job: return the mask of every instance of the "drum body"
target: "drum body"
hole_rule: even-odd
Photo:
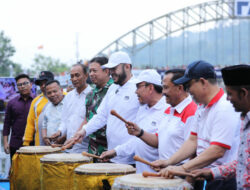
[[[168,179],[167,179],[160,177],[143,177],[142,174],[131,174],[129,175],[123,176],[115,179],[115,181],[112,187],[112,190],[191,190],[192,186],[184,180],[180,178]]]
[[[132,166],[124,164],[104,163],[96,163],[94,164],[88,164],[82,165],[76,168],[74,172],[75,172],[74,179],[74,190],[102,190],[112,186],[113,183],[115,178],[124,175],[128,174],[135,173],[136,170]]]
[[[24,147],[21,147],[13,157],[10,178],[10,186],[11,190],[39,190],[41,189],[40,184],[40,160],[44,155],[57,152],[61,152],[61,149],[57,147],[58,148],[54,148],[47,146],[28,146]]]
[[[80,154],[79,154],[60,153],[62,154],[52,154],[46,155],[40,159],[41,165],[41,189],[44,190],[54,190],[58,189],[63,190],[72,190],[73,188],[73,179],[74,169],[80,165],[88,163],[92,160],[91,159]]]

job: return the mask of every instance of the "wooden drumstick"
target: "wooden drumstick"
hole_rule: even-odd
[[[61,150],[63,151],[73,146],[76,142],[75,140],[70,143],[66,145],[62,146]]]
[[[154,167],[151,162],[148,161],[143,159],[143,158],[140,157],[136,155],[132,158],[136,161],[138,161],[148,165]]]
[[[110,110],[112,111],[110,113],[115,116],[122,121],[127,124],[129,123],[122,117],[114,110]]]
[[[83,157],[84,156],[91,157],[95,158],[100,159],[100,156],[99,156],[85,152],[82,152]]]
[[[145,171],[142,173],[143,177],[147,177],[151,176],[156,177],[160,177],[160,175],[159,174]]]
[[[53,148],[58,147],[62,147],[64,145],[60,144],[51,144],[52,149]]]
[[[175,176],[185,176],[194,177],[193,174],[186,172],[180,171],[174,170],[176,171],[170,170],[171,174]]]
[[[193,174],[185,172],[177,171],[171,171],[171,174],[175,176],[187,176],[194,177]],[[142,173],[143,177],[147,177],[151,176],[156,177],[161,177],[160,174],[149,172],[145,171]]]

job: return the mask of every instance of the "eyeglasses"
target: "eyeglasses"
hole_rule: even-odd
[[[144,86],[148,86],[149,85],[145,84],[140,85],[138,84],[136,85],[137,89],[138,89]]]
[[[17,83],[18,88],[19,87],[24,86],[26,86],[30,83],[28,82],[25,82],[21,83]]]

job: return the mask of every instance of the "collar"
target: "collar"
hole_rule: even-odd
[[[74,89],[74,93],[77,95],[88,94],[88,93],[90,86],[88,84],[87,87],[80,93],[78,93],[76,88]]]
[[[119,85],[120,88],[124,88],[122,87],[126,88],[126,86],[130,86],[128,85],[132,83],[133,84],[135,83],[133,82],[135,79],[136,78],[132,76],[126,83],[122,86]]]
[[[130,84],[131,85],[132,84],[136,85],[135,84],[133,81],[136,79],[132,76],[125,84],[121,86],[117,84],[115,84],[116,86],[115,93],[117,94],[120,90],[121,89],[131,88]]]
[[[244,124],[243,129],[244,130],[248,129],[250,126],[250,110],[245,116],[242,124]]]
[[[173,111],[174,109],[175,114],[177,112],[179,114],[183,113],[182,112],[186,107],[188,105],[192,102],[192,99],[190,95],[187,96],[189,97],[187,97],[177,105],[174,107],[171,106],[166,109],[165,112],[166,114],[170,114],[172,109]]]
[[[249,121],[250,119],[250,110],[246,115],[246,116],[248,119]]]
[[[56,107],[60,105],[63,105],[64,104],[65,96],[64,94],[63,100],[62,98],[61,102],[56,105],[52,104],[52,105]]]
[[[162,109],[163,106],[167,106],[168,107],[166,103],[166,101],[165,96],[162,96],[158,102],[153,106],[152,107],[148,107],[148,105],[146,105],[146,109],[153,109],[158,110]]]
[[[185,108],[186,106],[192,102],[192,99],[190,95],[189,94],[186,98],[173,108],[179,113],[183,113],[182,112]]]
[[[95,86],[96,87],[92,90],[95,92],[99,92],[103,90],[103,89],[107,89],[113,84],[113,80],[111,77],[108,82],[107,82],[103,88],[98,88]]]
[[[212,106],[217,102],[221,99],[220,98],[224,95],[224,92],[222,88],[220,88],[220,90],[213,98],[208,104],[206,107],[206,108],[210,108]]]
[[[32,94],[31,93],[28,97],[28,99],[33,99],[34,98]],[[24,100],[22,96],[19,94],[19,96],[18,100],[21,101],[19,100]]]
[[[250,122],[250,110],[246,115],[244,119],[244,120],[248,122],[249,120]]]

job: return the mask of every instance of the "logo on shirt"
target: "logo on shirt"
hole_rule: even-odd
[[[125,96],[124,99],[124,100],[128,101],[129,100],[129,96]]]
[[[151,125],[154,126],[156,126],[157,123],[154,121],[152,121]]]

